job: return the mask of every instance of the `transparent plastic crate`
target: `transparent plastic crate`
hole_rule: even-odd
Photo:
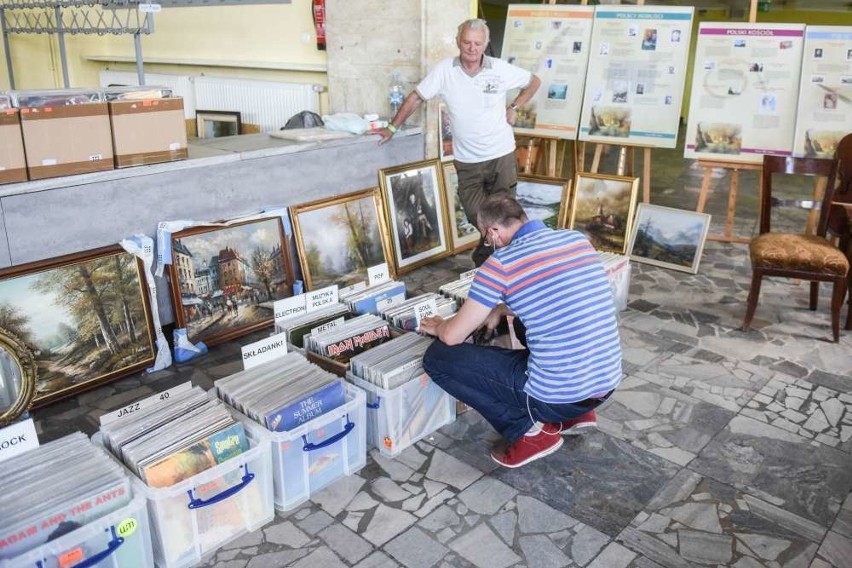
[[[243,421],[257,438],[267,440],[270,445],[272,454],[275,508],[279,511],[288,511],[303,503],[316,493],[342,477],[354,474],[366,465],[366,395],[364,391],[350,384],[346,384],[346,403],[292,430],[283,432],[272,432],[247,418]]]
[[[425,373],[394,389],[386,390],[366,381],[350,372],[345,378],[367,392],[367,442],[386,456],[394,457],[408,447],[442,427],[453,422],[456,417],[456,400],[432,381]]]
[[[195,565],[206,555],[244,534],[259,529],[274,519],[271,446],[256,438],[250,429],[246,428],[249,450],[216,466],[169,487],[151,488],[132,473],[134,492],[146,498],[151,525],[154,558],[158,568],[184,568]],[[102,445],[99,432],[92,438],[95,443]]]
[[[82,568],[153,568],[154,564],[152,549],[151,532],[145,497],[138,494],[125,506],[43,545],[11,559],[0,560],[0,568],[63,568],[67,567]]]

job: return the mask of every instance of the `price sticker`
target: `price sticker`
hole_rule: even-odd
[[[116,532],[118,536],[126,538],[133,534],[138,527],[138,523],[135,518],[127,518],[118,524],[116,528]]]
[[[145,13],[159,13],[162,9],[162,5],[157,3],[140,3],[138,6],[138,11]]]
[[[369,286],[377,285],[389,281],[390,277],[389,271],[387,262],[368,268],[368,276]]]
[[[460,274],[460,279],[464,279],[473,278],[476,274],[478,270],[479,269],[473,269],[468,271],[467,271]]]
[[[57,556],[58,564],[60,568],[68,568],[80,562],[84,559],[84,553],[82,547],[78,547]]]

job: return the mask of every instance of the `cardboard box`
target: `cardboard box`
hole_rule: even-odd
[[[161,99],[131,100],[117,100],[108,103],[111,123],[115,164],[116,168],[173,161],[186,159],[188,155],[183,100],[179,98],[165,98]]]
[[[109,170],[114,169],[111,131],[106,102],[59,106],[25,107],[20,109],[21,124],[29,176],[31,180]]]
[[[5,109],[0,112],[0,184],[12,183],[26,181],[28,179],[20,120],[20,114],[18,109]]]

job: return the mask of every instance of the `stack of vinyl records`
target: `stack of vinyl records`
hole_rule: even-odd
[[[415,313],[416,306],[424,302],[434,299],[436,303],[437,310],[437,314],[445,318],[455,314],[458,308],[457,302],[453,299],[449,298],[433,293],[427,293],[409,299],[402,303],[384,310],[382,314],[385,319],[393,325],[399,328],[411,331],[417,330],[417,319]]]
[[[309,362],[300,353],[292,352],[283,357],[243,371],[217,381],[215,387],[220,398],[256,422],[275,432],[289,431],[321,415],[345,404],[346,400],[343,380]]]
[[[276,324],[276,333],[286,333],[287,341],[290,345],[300,348],[304,348],[304,337],[316,329],[334,322],[341,322],[352,314],[344,303],[334,303]]]
[[[123,468],[96,446],[83,433],[77,432],[45,444],[0,464],[0,477],[4,487],[0,495],[0,559],[15,557],[79,528],[127,505],[132,499],[130,481]]]
[[[404,282],[394,281],[390,281],[372,286],[347,294],[341,294],[339,297],[340,302],[347,304],[353,313],[362,314],[369,313],[379,315],[381,311],[382,306],[388,304],[393,305],[406,299],[406,290]]]
[[[370,314],[365,314],[346,321],[330,330],[319,333],[307,335],[304,339],[305,349],[326,358],[345,363],[353,356],[369,349],[390,339],[390,331],[388,322],[377,316]]]
[[[171,88],[159,86],[111,86],[103,89],[103,97],[107,101],[148,100],[170,98],[174,96]]]
[[[151,488],[168,487],[248,451],[249,445],[243,425],[237,421],[221,401],[210,397],[198,386],[102,426],[101,431],[104,445]]]
[[[352,374],[368,382],[386,390],[393,389],[424,373],[422,366],[423,355],[428,347],[433,342],[433,338],[413,333],[405,333],[369,351],[357,355],[350,360],[350,367]]]
[[[456,300],[456,301],[460,307],[468,297],[468,293],[474,278],[474,274],[465,278],[461,278],[457,280],[444,284],[439,287],[439,292],[445,296]]]

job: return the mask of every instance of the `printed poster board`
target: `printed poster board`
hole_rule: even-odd
[[[833,158],[836,147],[842,137],[852,131],[852,27],[826,26],[807,26],[805,34],[800,90],[793,153],[798,157]]]
[[[502,58],[537,75],[543,83],[533,99],[519,109],[516,116],[515,133],[536,136],[545,136],[572,139],[576,138],[589,54],[589,40],[591,35],[594,6],[522,5],[509,5],[503,44]]]
[[[580,140],[604,143],[627,144],[665,148],[676,147],[692,27],[693,7],[629,6],[598,6],[595,11],[588,74],[582,109]]]
[[[792,154],[798,96],[805,28],[803,24],[707,22],[700,24],[696,51],[684,157],[729,162],[760,163],[764,154],[787,155]]]

